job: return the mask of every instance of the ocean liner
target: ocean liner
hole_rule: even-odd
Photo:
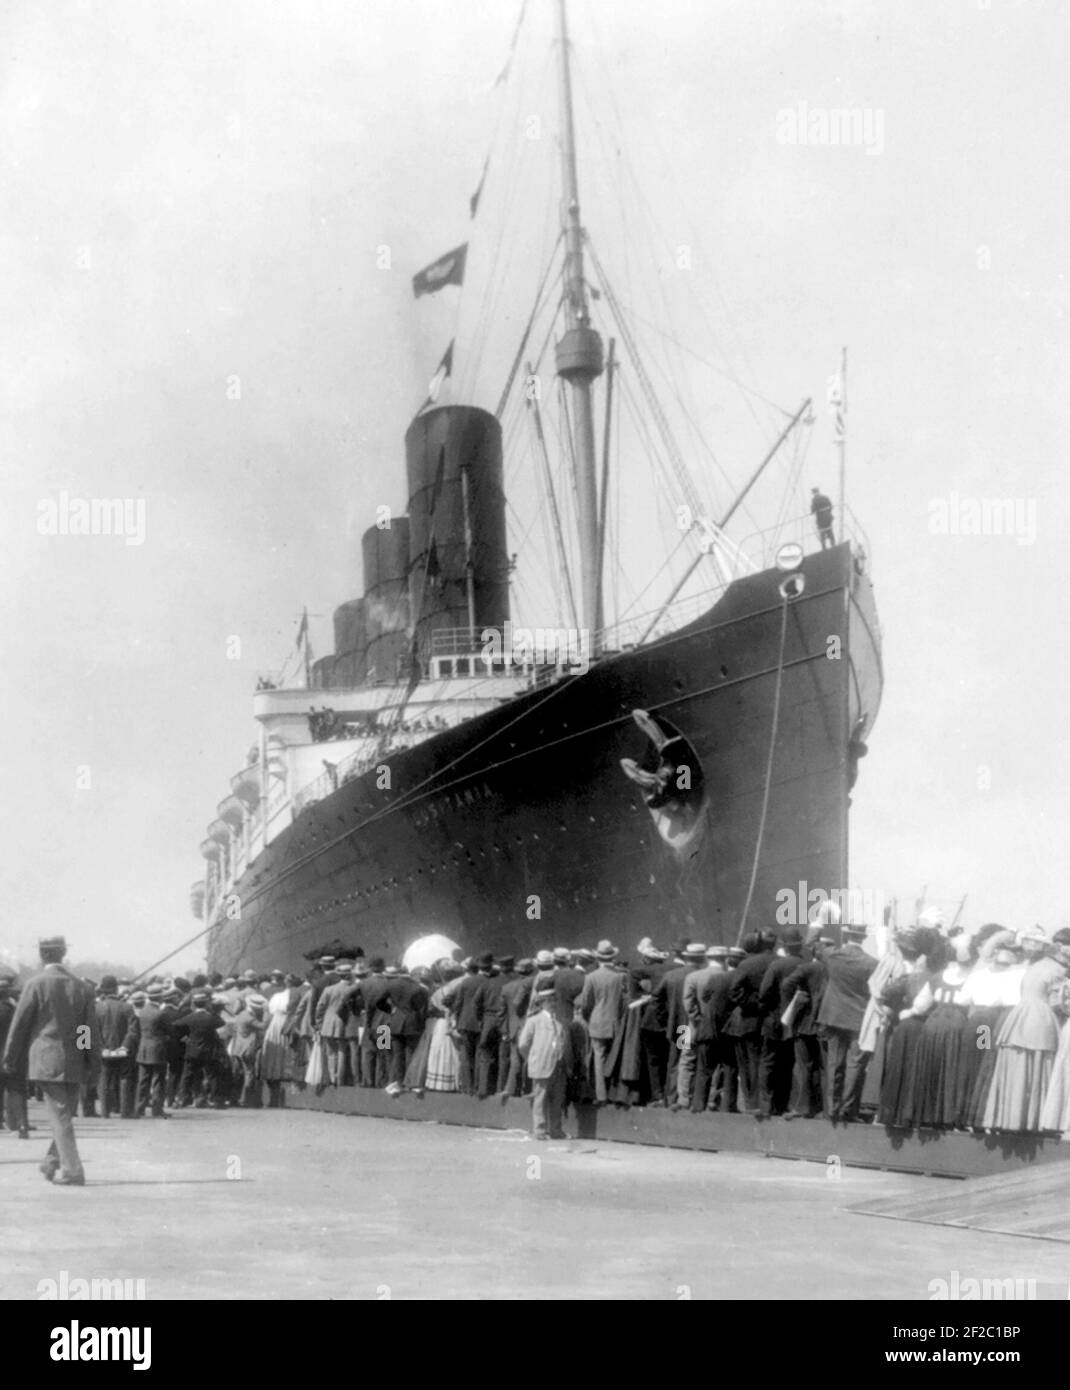
[[[713,520],[704,509],[638,346],[635,318],[622,303],[581,219],[570,44],[564,0],[555,0],[560,226],[537,290],[536,308],[500,372],[507,385],[496,407],[454,398],[454,343],[405,436],[406,514],[379,514],[362,537],[364,592],[334,612],[334,650],[291,682],[262,681],[253,698],[259,741],[222,800],[201,848],[207,872],[192,890],[193,912],[204,920],[210,969],[299,968],[316,944],[339,938],[370,954],[397,958],[415,938],[441,932],[467,950],[531,954],[537,946],[615,940],[629,953],[643,936],[735,943],[747,929],[775,924],[784,893],[800,884],[832,895],[847,890],[849,797],[881,699],[882,669],[868,548],[843,502],[843,395],[834,393],[842,479],[834,525],[822,538],[800,502],[798,447],[813,421],[809,401],[781,417],[761,460]],[[609,610],[608,552],[614,533],[611,435],[622,382],[651,410],[643,451],[663,463],[661,490],[679,524],[664,600],[645,612]],[[523,555],[511,556],[503,419],[514,441],[525,430],[542,503],[559,626],[522,626],[511,617]],[[776,515],[741,540],[734,535],[758,484],[794,445],[797,459]],[[465,243],[414,278],[415,295],[452,294],[478,271],[476,246]],[[626,527],[617,501],[617,541]]]

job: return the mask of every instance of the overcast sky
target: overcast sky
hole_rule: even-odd
[[[489,87],[504,63],[518,8],[511,0],[311,0],[8,2],[3,13],[2,391],[5,909],[0,948],[26,957],[40,934],[65,931],[76,955],[147,965],[198,929],[187,904],[206,827],[256,736],[250,701],[257,671],[278,668],[307,604],[318,653],[328,651],[331,609],[360,590],[359,537],[379,501],[404,506],[402,435],[457,321],[455,291],[413,304],[411,274],[469,234],[467,201],[490,147],[500,208],[521,158],[504,123],[525,110]],[[968,891],[967,920],[1070,925],[1060,877],[1070,837],[1067,626],[1070,584],[1060,550],[1070,530],[1067,476],[1066,8],[1055,3],[838,4],[788,0],[575,0],[573,23],[592,233],[615,263],[663,281],[690,350],[719,364],[734,354],[740,375],[787,408],[823,391],[843,344],[850,345],[850,502],[868,531],[885,638],[886,696],[855,795],[851,865],[856,884],[952,904]],[[144,501],[145,540],[40,534],[41,503],[68,496]],[[554,120],[544,0],[533,0],[513,77],[537,111]],[[955,500],[1010,499],[1023,519],[1020,535],[939,535],[930,518]],[[784,112],[866,111],[870,147],[789,143]],[[723,377],[692,375],[703,427],[742,479],[772,432],[717,436]],[[801,489],[835,482],[830,427],[820,409]],[[544,205],[526,221],[535,258],[557,215],[533,174],[523,189]],[[663,239],[644,254],[631,179],[643,184]],[[453,382],[479,399],[491,388],[473,354]],[[666,246],[692,247],[694,281],[676,280]],[[515,282],[497,276],[496,305]]]

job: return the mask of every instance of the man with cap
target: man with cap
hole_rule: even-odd
[[[334,965],[335,982],[326,986],[320,994],[315,1008],[314,1025],[324,1044],[326,1052],[328,1083],[333,1086],[340,1086],[343,1081],[346,1049],[345,1040],[345,1026],[352,985],[352,961],[340,958]]]
[[[676,1093],[668,1098],[670,1107],[674,1111],[690,1108],[698,1055],[697,1045],[703,1029],[696,1030],[696,1017],[699,1013],[693,982],[695,976],[705,971],[709,964],[706,944],[695,942],[687,944],[682,954],[688,969],[681,986],[681,999],[683,1010],[683,1026],[677,1028],[676,1044]]]
[[[9,1130],[18,1132],[20,1138],[28,1140],[31,1127],[27,1122],[26,1078],[6,1073],[0,1067],[0,1125],[5,1124]],[[3,1054],[11,1023],[15,1013],[19,993],[16,973],[3,968],[0,972],[0,1058]]]
[[[14,1012],[0,1064],[0,1070],[37,1085],[44,1095],[54,1138],[41,1169],[46,1179],[60,1185],[84,1185],[84,1172],[78,1151],[72,1122],[81,1086],[97,1084],[101,1057],[93,995],[63,964],[67,944],[62,936],[41,940],[39,947],[42,969],[26,983]]]
[[[729,1002],[733,1009],[725,1030],[735,1041],[740,1086],[744,1108],[749,1113],[758,1114],[758,1069],[761,1041],[761,1013],[758,997],[762,980],[773,959],[772,945],[776,936],[767,932],[750,932],[743,939],[744,958],[733,972],[729,992]]]
[[[493,981],[498,991],[498,998],[496,1012],[498,1023],[498,1049],[496,1079],[498,1093],[504,1093],[510,1062],[510,1045],[506,1028],[506,1007],[504,995],[505,987],[517,979],[516,958],[512,955],[506,955],[496,958],[499,972]]]
[[[397,1092],[403,1088],[407,1067],[425,1028],[429,998],[429,991],[409,975],[398,962],[386,969],[385,976],[388,988],[381,1004],[390,1034],[389,1065],[389,1083]]]
[[[135,1118],[134,1094],[136,1076],[132,1040],[135,1023],[132,1005],[118,997],[117,977],[106,975],[101,978],[96,1005],[97,1024],[102,1050],[102,1074],[100,1088],[101,1116],[108,1119],[112,1113],[120,1114],[122,1118]]]
[[[465,974],[461,979],[451,1000],[456,1029],[460,1037],[459,1086],[462,1093],[472,1095],[476,1093],[477,1085],[479,1043],[482,1033],[487,989],[493,958],[489,952],[470,959]]]
[[[241,1066],[242,1088],[238,1104],[243,1108],[262,1108],[262,1089],[258,1066],[263,1037],[266,1030],[266,1001],[259,994],[250,994],[245,1000],[245,1007],[241,1013],[227,1020],[222,1033],[232,1057],[236,1058]]]
[[[574,1011],[575,1003],[581,993],[586,977],[585,972],[573,963],[573,953],[564,947],[556,947],[553,952],[553,957],[555,972],[555,989],[560,1001]]]
[[[525,1066],[518,1047],[519,1038],[532,993],[537,962],[530,958],[524,958],[517,962],[515,977],[502,987],[503,1019],[503,1036],[508,1047],[509,1062],[499,1093],[504,1096],[518,1096],[526,1093],[528,1087]]]
[[[639,963],[631,969],[631,1000],[628,1008],[639,1008],[640,1094],[642,1100],[655,1104],[663,1103],[665,1094],[665,1080],[667,1061],[667,1047],[664,1021],[659,1019],[657,1009],[650,1002],[662,977],[670,968],[665,954],[656,948],[650,938],[646,937],[638,945]]]
[[[789,1106],[794,1060],[794,1033],[782,1025],[781,1020],[795,991],[786,989],[787,982],[801,962],[804,942],[803,932],[797,926],[788,926],[783,932],[777,953],[765,972],[759,988],[758,1001],[761,1018],[761,1037],[758,1076],[758,1103],[760,1117],[766,1118],[783,1113]]]
[[[573,1068],[571,1032],[569,1025],[561,1021],[554,980],[545,973],[535,985],[527,1017],[522,1027],[518,1043],[520,1054],[524,1058],[532,1084],[532,1126],[534,1139],[541,1140],[566,1137],[562,1124],[567,1078]]]
[[[842,946],[826,950],[823,957],[827,980],[818,1018],[826,1036],[826,1113],[832,1121],[854,1118],[845,1105],[848,1097],[854,1097],[853,1104],[857,1104],[856,1075],[864,1064],[858,1045],[858,1038],[869,997],[868,981],[877,964],[876,959],[864,951],[861,944],[867,933],[867,927],[846,923],[841,928]]]
[[[653,994],[653,1007],[666,1039],[667,1068],[665,1090],[665,1103],[671,1106],[677,1099],[679,1092],[679,1069],[681,1052],[689,1043],[688,1020],[683,997],[683,986],[688,975],[706,963],[705,946],[680,940],[674,947],[674,963],[662,976]]]
[[[683,1004],[688,1023],[688,1047],[680,1052],[675,1109],[684,1109],[688,1104],[695,1113],[703,1113],[709,1105],[711,1086],[716,1068],[716,1046],[728,1014],[728,976],[724,966],[728,949],[719,945],[705,948],[705,961],[685,976],[683,988]]]
[[[207,1108],[212,1091],[215,1069],[223,1052],[220,1031],[223,1026],[221,1016],[210,1008],[211,996],[206,990],[194,990],[190,997],[188,1009],[177,1017],[173,1026],[174,1033],[183,1045],[184,1062],[177,1102],[180,1109],[192,1105],[196,1108]]]
[[[138,1070],[136,1105],[136,1116],[141,1117],[150,1105],[152,1118],[169,1118],[164,1109],[164,1097],[169,1046],[173,1033],[170,1020],[163,1007],[166,987],[157,981],[145,989],[146,1003],[140,1010],[135,1010],[135,1023],[130,1035],[132,1046],[136,1046],[135,1054]]]
[[[782,1118],[813,1118],[821,1114],[824,1108],[823,1095],[825,1063],[822,1037],[818,1017],[827,977],[822,955],[836,943],[831,936],[819,935],[809,943],[810,959],[802,959],[786,980],[783,987],[790,1006],[795,1001],[788,1032],[792,1034],[794,1053],[792,1092],[788,1109]]]
[[[389,990],[389,982],[385,976],[385,961],[380,957],[373,957],[369,962],[369,975],[361,982],[360,991],[364,1009],[364,1031],[361,1046],[361,1085],[366,1088],[384,1088],[389,1079],[389,1050],[391,1039],[384,1003]]]
[[[577,1001],[577,1012],[586,1024],[592,1050],[596,1105],[606,1104],[607,1099],[606,1076],[613,1043],[624,1022],[628,989],[628,976],[614,964],[619,952],[607,939],[599,942],[596,952],[597,967],[585,977],[583,987]]]
[[[504,1016],[503,987],[513,975],[514,957],[507,956],[494,963],[491,970],[487,972],[482,1007],[482,1020],[476,1057],[477,1095],[483,1100],[496,1092],[498,1085]]]
[[[354,962],[351,980],[347,987],[343,1010],[345,1022],[344,1041],[347,1057],[347,1068],[346,1083],[358,1087],[361,1083],[361,1040],[364,1029],[364,1002],[362,986],[370,974],[369,968],[363,957],[358,957]]]

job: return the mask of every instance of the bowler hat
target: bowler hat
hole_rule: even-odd
[[[507,955],[498,958],[497,964],[504,970],[508,971],[514,969],[516,961],[515,957],[511,955]]]
[[[802,946],[804,942],[804,934],[797,926],[789,926],[782,935],[781,940],[781,944],[785,946]]]
[[[118,988],[118,982],[116,977],[112,975],[104,975],[101,980],[99,986],[101,993],[106,994],[116,992]]]
[[[39,939],[39,950],[60,950],[65,952],[67,948],[67,944],[64,936],[54,936],[54,937]]]
[[[479,955],[476,959],[476,964],[479,969],[488,969],[493,965],[494,961],[492,953],[486,952]]]
[[[849,938],[853,940],[861,940],[866,936],[868,929],[864,924],[858,924],[844,923],[841,927],[841,935],[845,938]]]

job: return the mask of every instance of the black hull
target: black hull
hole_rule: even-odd
[[[586,674],[525,695],[389,759],[391,789],[378,791],[373,771],[309,808],[263,852],[235,887],[241,916],[216,923],[209,935],[209,968],[305,968],[304,952],[336,936],[389,959],[429,931],[443,932],[466,948],[529,954],[541,946],[590,944],[609,936],[629,955],[645,934],[663,943],[682,935],[725,944],[737,941],[753,868],[766,783],[783,622],[778,570],[736,581],[702,618],[660,641],[600,662]],[[849,546],[842,545],[804,560],[805,592],[787,608],[778,725],[762,845],[746,926],[774,926],[781,893],[805,883],[828,890],[847,887],[847,818],[852,767],[851,735],[863,715],[871,730],[881,694],[880,646],[871,585],[856,569]],[[681,734],[695,783],[659,814],[676,843],[664,839],[639,785],[622,772],[621,758],[656,767],[647,738],[631,716],[635,708],[650,712],[668,735]]]

